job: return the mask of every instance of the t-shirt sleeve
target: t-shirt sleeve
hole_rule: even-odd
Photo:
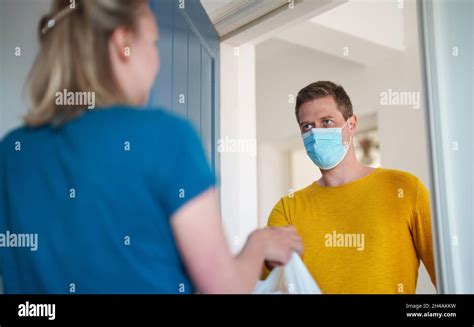
[[[416,251],[426,268],[430,276],[432,282],[436,287],[436,279],[434,263],[432,232],[430,208],[429,192],[423,184],[418,180],[417,182],[416,203],[413,218],[413,235]]]
[[[183,120],[179,120],[174,134],[171,136],[173,145],[170,149],[168,156],[166,165],[162,163],[161,167],[166,166],[163,178],[164,182],[164,188],[162,191],[162,203],[165,210],[165,214],[170,218],[180,208],[189,201],[216,184],[215,176],[210,167],[200,139],[193,126],[189,123]]]
[[[285,211],[284,199],[279,200],[272,210],[268,219],[267,226],[272,227],[283,227],[291,224],[291,223]]]
[[[270,227],[282,227],[290,225],[291,223],[285,212],[284,199],[279,200],[272,210],[268,219],[267,226]],[[270,270],[267,269],[265,265],[263,265],[262,273],[260,277],[260,279],[266,279],[270,273]]]

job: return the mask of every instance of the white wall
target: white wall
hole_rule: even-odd
[[[403,12],[400,7],[413,0],[396,1],[350,0],[346,4],[337,7],[314,18],[312,21],[329,28],[364,39],[383,46],[400,50],[404,50],[403,21],[404,17]],[[369,15],[370,19],[366,19]]]
[[[420,56],[420,41],[418,37],[417,14],[416,4],[412,1],[407,1],[403,10],[404,14],[404,37],[406,50],[398,62],[386,66],[382,72],[371,72],[372,76],[376,76],[379,86],[376,90],[385,90],[389,88],[401,90],[420,92],[421,105],[419,110],[408,107],[379,106],[378,117],[379,130],[384,132],[380,134],[382,164],[386,167],[409,171],[419,177],[424,184],[431,190],[431,183],[429,175],[428,146],[426,128],[426,105],[424,101],[425,97],[422,85],[422,72]],[[393,82],[383,81],[388,75]]]
[[[304,188],[308,186],[314,181],[318,180],[322,176],[320,171],[309,158],[303,146],[302,148],[291,152],[290,154],[291,172],[291,188],[294,190],[298,190]]]
[[[255,85],[255,53],[254,46],[250,44],[244,45],[237,48],[225,43],[221,43],[221,114],[221,128],[220,132],[221,140],[226,140],[230,142],[244,142],[250,147],[240,149],[221,152],[221,196],[223,223],[232,249],[235,253],[241,248],[250,232],[257,228],[257,164],[256,149],[252,148],[252,144],[256,146]]]
[[[258,194],[260,195],[258,199],[258,227],[262,227],[267,224],[267,220],[271,210],[275,204],[281,197],[289,192],[291,183],[291,165],[289,153],[274,144],[266,143],[259,143],[258,160]],[[264,192],[266,196],[260,196]]]

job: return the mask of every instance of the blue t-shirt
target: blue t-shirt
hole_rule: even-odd
[[[184,267],[173,236],[170,219],[181,206],[215,184],[215,178],[209,166],[200,140],[190,123],[163,110],[144,110],[119,106],[87,111],[81,116],[59,127],[20,128],[8,134],[0,144],[1,158],[0,181],[0,275],[3,275],[5,293],[191,293],[194,289]]]

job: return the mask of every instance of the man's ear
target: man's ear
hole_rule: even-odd
[[[357,130],[358,124],[358,118],[355,114],[348,118],[349,122],[349,131],[351,136],[354,136]]]
[[[121,61],[128,61],[131,54],[131,46],[132,32],[128,28],[124,27],[117,27],[113,32],[110,39],[111,45],[111,51],[113,51],[113,55],[117,57]]]

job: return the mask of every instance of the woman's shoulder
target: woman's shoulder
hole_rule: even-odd
[[[199,140],[198,134],[191,122],[162,107],[150,108],[138,108],[123,106],[100,109],[87,114],[90,119],[86,119],[85,123],[91,130],[100,131],[100,134],[104,137],[116,138],[118,136],[128,137],[132,139],[139,140],[143,144],[147,144],[150,146],[161,146],[170,145],[174,146],[178,143],[193,143]]]
[[[83,139],[91,138],[95,139],[100,138],[114,137],[117,135],[122,135],[149,141],[158,140],[161,144],[167,140],[172,141],[177,137],[185,138],[194,137],[196,134],[194,128],[190,122],[183,118],[162,107],[148,108],[150,107],[134,107],[122,105],[117,105],[108,107],[89,109],[80,116],[59,126],[45,125],[38,127],[21,126],[14,129],[5,134],[0,140],[0,146],[4,146],[7,144],[14,146],[15,142],[25,143],[40,141],[59,134],[68,135],[81,135]]]
[[[19,126],[9,131],[2,137],[0,137],[0,144],[1,146],[12,145],[12,146],[16,144],[17,146],[21,146],[21,141],[28,135],[31,129],[32,128],[30,128],[26,126]],[[44,127],[39,127],[41,128],[36,128],[36,130],[40,131],[44,130]]]
[[[131,128],[138,127],[142,129],[148,127],[155,128],[158,126],[165,128],[178,128],[184,126],[189,126],[189,123],[183,118],[162,107],[135,107],[120,105],[122,106],[115,106],[90,110],[91,116],[95,116],[99,119],[118,124],[123,123]]]

